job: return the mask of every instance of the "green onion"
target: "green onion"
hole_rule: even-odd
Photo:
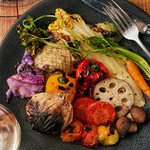
[[[146,60],[140,56],[134,53],[114,42],[109,39],[104,38],[96,36],[90,37],[81,38],[72,31],[60,18],[54,15],[44,15],[34,20],[33,17],[30,16],[22,22],[23,26],[18,25],[18,32],[20,35],[22,41],[22,45],[33,55],[35,55],[41,47],[45,44],[49,45],[53,47],[65,47],[72,50],[72,51],[77,57],[79,60],[78,52],[83,52],[85,58],[89,53],[93,53],[104,54],[110,56],[118,57],[124,60],[129,59],[133,61],[144,73],[145,74],[144,76],[148,79],[150,79],[150,66]],[[54,37],[50,36],[49,37],[48,31],[41,28],[37,28],[35,24],[35,22],[45,17],[54,18],[58,19],[78,40],[70,41],[64,45],[60,45],[50,42],[49,41],[49,40]],[[82,46],[82,42],[86,43],[88,45],[94,49],[92,50],[84,49]],[[71,42],[73,46],[69,46],[70,44]]]

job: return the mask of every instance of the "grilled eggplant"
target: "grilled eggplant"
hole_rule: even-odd
[[[31,124],[33,129],[39,132],[47,134],[53,134],[61,131],[65,128],[71,123],[73,116],[73,111],[72,106],[66,98],[66,94],[64,93],[57,93],[59,94],[52,93],[48,93],[45,92],[41,93],[35,94],[27,104],[26,107],[26,112],[28,116],[28,119]]]

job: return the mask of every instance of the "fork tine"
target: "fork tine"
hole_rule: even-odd
[[[109,7],[107,5],[106,8],[103,8],[106,13],[111,19],[117,28],[122,34],[123,32],[122,28],[118,25],[118,24],[114,18],[114,17],[110,11]]]
[[[126,12],[113,0],[112,1],[118,8],[126,17],[129,21],[130,22],[133,24],[134,24],[134,22]]]
[[[110,12],[111,12],[111,14],[114,16],[115,20],[117,20],[123,29],[125,29],[126,31],[127,27],[128,27],[128,25],[126,25],[126,23],[128,24],[125,19],[123,17],[111,3],[109,3],[110,4]],[[125,22],[125,25],[124,24],[123,21]],[[126,26],[125,25],[126,25]]]
[[[112,1],[115,6],[114,7],[111,3],[110,6],[105,6],[107,7],[103,8],[106,13],[111,19],[117,28],[123,36],[127,39],[136,41],[143,50],[147,55],[150,59],[150,53],[144,45],[140,40],[138,35],[139,33],[139,32],[138,28],[134,22],[120,6],[113,1],[115,0],[112,0]],[[123,21],[128,28],[123,28],[123,25],[121,28],[122,23]],[[122,20],[126,19],[127,21],[127,22]],[[121,12],[121,16],[120,14]]]
[[[125,29],[126,29],[130,27],[130,23],[128,22],[127,21],[121,13],[120,11],[119,13],[119,7],[117,10],[109,1],[109,3],[112,8],[116,13],[116,16],[120,22],[121,26]],[[115,14],[114,13],[114,15],[115,15]],[[123,23],[122,24],[122,22],[123,22]],[[125,25],[124,26],[124,24],[125,24]]]

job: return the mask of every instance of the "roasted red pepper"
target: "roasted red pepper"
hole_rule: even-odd
[[[88,60],[86,60],[86,59],[82,61],[76,71],[76,75],[77,87],[76,98],[79,98],[84,96],[85,98],[85,96],[91,98],[92,98],[92,94],[95,84],[99,81],[107,77],[108,75],[108,70],[101,62]]]
[[[81,122],[77,120],[73,120],[73,121],[65,130],[61,132],[61,136],[60,136],[63,142],[72,142],[76,140],[81,134],[82,132],[83,126]]]
[[[76,142],[84,146],[92,148],[96,148],[98,144],[98,127],[94,124],[87,124],[83,126],[83,130],[81,135],[77,138]]]

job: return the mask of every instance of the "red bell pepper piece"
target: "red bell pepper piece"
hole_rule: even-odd
[[[73,121],[65,130],[61,132],[61,136],[60,136],[63,142],[72,142],[76,140],[81,134],[82,133],[83,125],[80,121],[76,120],[73,120]]]
[[[83,130],[81,135],[77,138],[76,142],[84,146],[92,148],[96,148],[98,145],[98,127],[94,124],[87,124],[83,126]]]
[[[77,86],[76,98],[85,97],[87,97],[92,98],[93,92],[92,94],[95,85],[96,85],[97,82],[107,77],[108,75],[108,70],[101,62],[88,60],[87,61],[86,59],[82,61],[76,70],[76,78],[77,84],[76,88]]]

